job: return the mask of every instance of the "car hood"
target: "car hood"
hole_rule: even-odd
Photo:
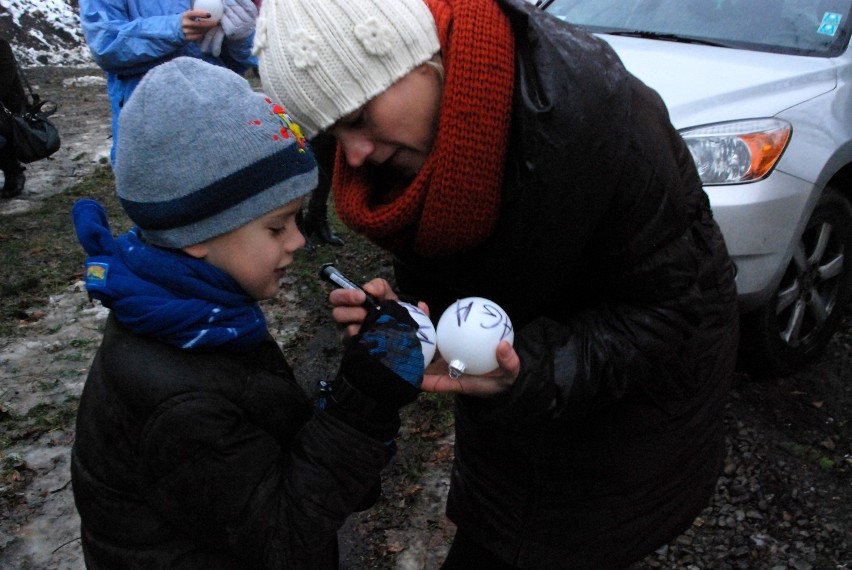
[[[831,90],[836,87],[836,71],[831,59],[786,55],[600,34],[619,55],[627,69],[660,94],[669,109],[673,123],[678,129],[723,121],[774,116],[786,109]]]

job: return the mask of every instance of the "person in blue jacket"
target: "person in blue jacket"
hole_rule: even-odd
[[[82,29],[95,62],[107,73],[107,89],[111,104],[113,143],[110,162],[115,162],[115,142],[118,138],[118,118],[122,108],[144,75],[155,66],[180,56],[200,58],[210,63],[228,68],[241,75],[258,64],[251,52],[258,9],[253,0],[224,0],[224,14],[220,21],[215,21],[207,10],[192,10],[191,0],[79,0]]]

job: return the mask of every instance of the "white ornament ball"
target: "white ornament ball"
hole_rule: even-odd
[[[419,327],[417,335],[420,341],[424,357],[424,365],[428,366],[435,354],[436,350],[436,330],[427,314],[416,306],[408,303],[400,302],[399,304],[408,310],[410,314]]]
[[[224,13],[224,9],[223,0],[195,0],[193,4],[193,10],[208,11],[211,15],[211,20],[216,21],[220,21]]]
[[[505,340],[512,344],[514,340],[514,333],[511,321],[505,311],[496,303],[481,297],[469,297],[458,300],[447,308],[440,318],[436,327],[438,351],[448,363],[450,376],[456,378],[462,374],[482,375],[492,371],[498,367],[496,356],[496,348],[501,341]]]

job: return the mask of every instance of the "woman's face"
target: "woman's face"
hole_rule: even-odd
[[[438,71],[429,65],[420,65],[382,93],[357,110],[345,116],[328,130],[336,139],[350,167],[357,168],[367,163],[390,168],[408,177],[414,177],[424,164],[433,146],[442,92],[442,82]]]

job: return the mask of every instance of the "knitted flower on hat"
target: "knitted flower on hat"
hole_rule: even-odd
[[[253,51],[258,58],[261,81],[267,93],[282,101],[310,138],[381,93],[413,69],[428,60],[439,51],[439,43],[433,18],[422,0],[323,0],[318,2],[297,0],[265,0],[257,22]]]

